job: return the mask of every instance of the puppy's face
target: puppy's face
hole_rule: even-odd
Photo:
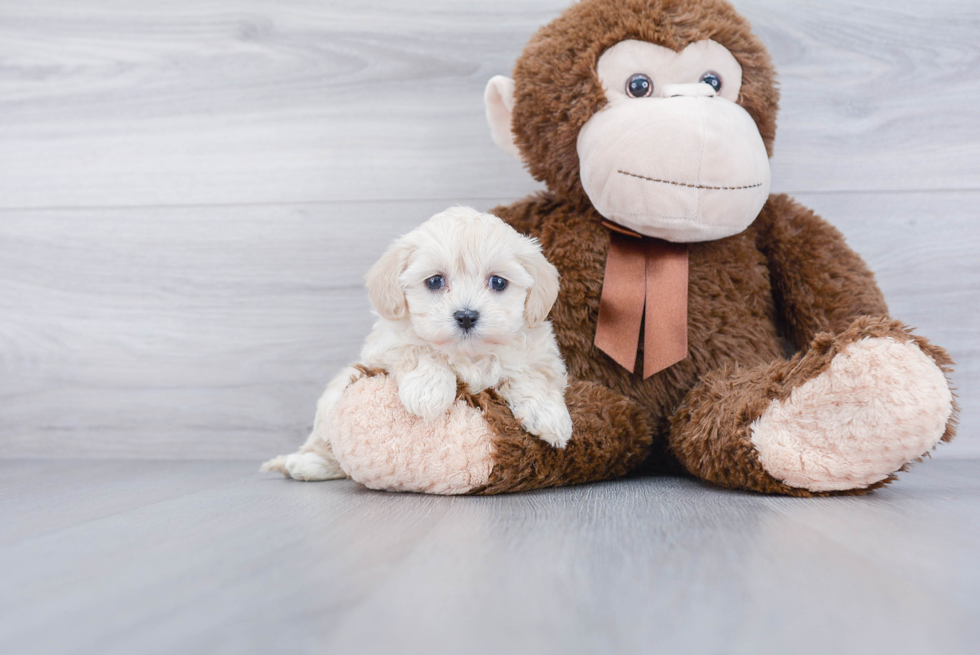
[[[395,243],[368,274],[368,285],[372,300],[380,315],[392,320],[409,319],[418,336],[440,350],[473,352],[510,342],[520,331],[545,319],[558,294],[558,273],[546,260],[535,241],[521,235],[497,217],[464,208],[454,208],[437,215]]]

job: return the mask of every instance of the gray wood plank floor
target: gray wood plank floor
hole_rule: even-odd
[[[0,642],[8,653],[559,653],[975,653],[980,641],[980,461],[946,460],[921,463],[894,485],[866,497],[815,499],[774,498],[715,489],[686,478],[641,479],[491,498],[451,498],[372,492],[347,481],[303,484],[255,473],[254,462],[68,461],[0,461]]]

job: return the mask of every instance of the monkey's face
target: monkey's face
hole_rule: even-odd
[[[769,196],[770,170],[766,146],[752,117],[737,104],[743,71],[729,50],[709,39],[693,43],[680,53],[644,41],[625,40],[606,50],[598,60],[597,73],[608,103],[582,126],[577,142],[582,187],[599,214],[638,233],[675,242],[692,242],[719,239],[741,232],[753,222]]]
[[[768,159],[774,142],[779,95],[770,56],[745,19],[725,0],[678,2],[674,0],[579,0],[532,38],[514,67],[514,80],[499,75],[490,81],[484,97],[494,142],[524,163],[535,178],[545,183],[554,197],[576,204],[589,203],[604,217],[641,233],[677,242],[709,241],[738,233],[754,221],[769,195],[770,177]]]

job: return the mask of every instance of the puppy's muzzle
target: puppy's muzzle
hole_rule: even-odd
[[[458,325],[465,331],[471,330],[476,324],[479,318],[479,312],[467,309],[455,312],[454,317]]]

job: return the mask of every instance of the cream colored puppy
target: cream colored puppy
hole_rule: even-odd
[[[563,399],[568,378],[547,316],[557,297],[559,282],[557,270],[545,259],[536,240],[521,235],[497,217],[463,207],[455,207],[432,217],[418,228],[397,240],[367,274],[369,296],[379,317],[363,347],[359,364],[386,369],[395,379],[404,408],[429,422],[443,416],[455,401],[459,380],[474,394],[489,388],[497,390],[527,431],[560,448],[572,437],[572,422]],[[281,471],[285,476],[303,480],[321,480],[345,477],[330,449],[330,415],[346,389],[360,374],[350,366],[331,381],[319,401],[313,431],[299,452],[267,461],[261,469]]]

